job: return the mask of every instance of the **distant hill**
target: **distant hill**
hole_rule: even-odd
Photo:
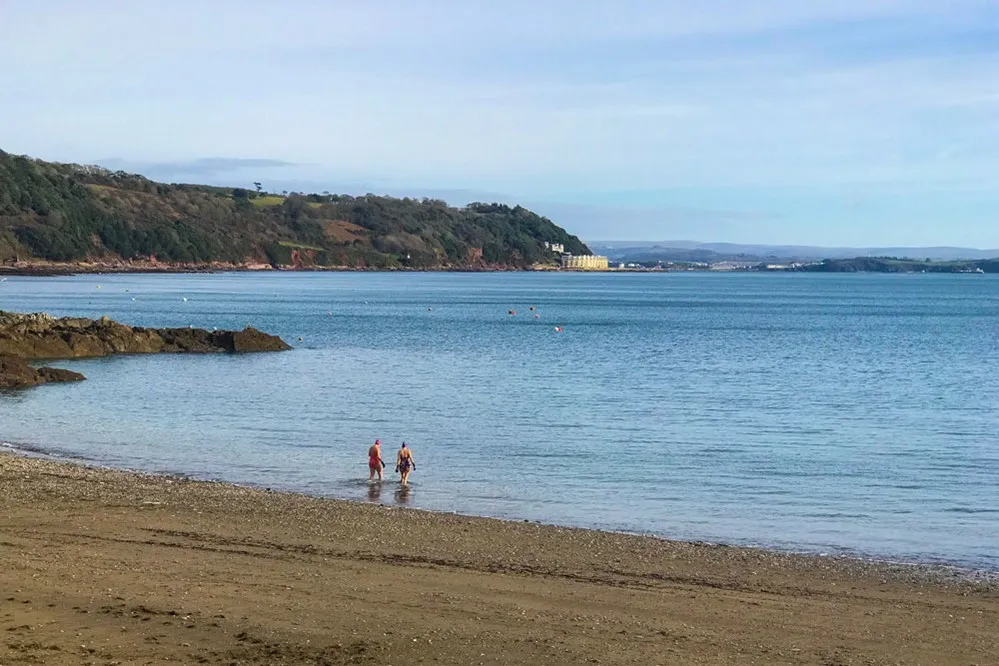
[[[586,245],[549,220],[519,206],[475,202],[459,209],[440,200],[322,194],[276,194],[247,189],[158,183],[137,175],[90,166],[46,162],[0,152],[0,264],[43,262],[101,262],[154,261],[185,265],[218,262],[237,265],[256,263],[281,267],[466,268],[523,268],[538,264],[554,264],[558,257],[545,248],[545,242],[560,244],[573,254],[590,254]]]
[[[654,242],[624,241],[594,241],[589,243],[594,252],[607,255],[613,261],[769,261],[816,261],[824,259],[844,259],[867,256],[874,257],[904,257],[921,260],[944,261],[990,259],[999,257],[999,249],[985,250],[955,247],[917,247],[899,248],[885,247],[867,248],[737,244],[733,243],[705,243],[693,241],[666,241]]]
[[[859,272],[902,273],[999,273],[999,259],[984,259],[937,261],[930,261],[892,257],[858,257],[849,259],[829,259],[802,265],[794,269],[806,272],[824,272],[828,273]]]

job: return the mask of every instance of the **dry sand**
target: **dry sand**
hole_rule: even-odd
[[[999,665],[999,592],[995,584],[952,576],[946,571],[666,541],[642,537],[356,504],[234,486],[103,470],[0,453],[0,664],[390,664],[926,664]]]

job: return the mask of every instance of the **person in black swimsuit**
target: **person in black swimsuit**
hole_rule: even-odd
[[[397,455],[397,462],[396,471],[400,473],[401,477],[401,482],[403,486],[407,486],[409,475],[416,467],[412,452],[407,446],[404,441]]]

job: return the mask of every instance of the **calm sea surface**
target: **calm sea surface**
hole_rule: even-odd
[[[944,562],[999,571],[999,278],[977,275],[617,274],[287,274],[19,277],[0,284],[0,309],[96,317],[104,315],[135,325],[241,328],[248,324],[282,336],[297,348],[282,354],[118,357],[58,364],[87,374],[87,382],[0,394],[0,442],[119,467],[178,473],[366,501],[695,539],[818,552]],[[418,465],[410,492],[367,483],[366,449],[377,436],[391,459],[403,439],[412,445]]]

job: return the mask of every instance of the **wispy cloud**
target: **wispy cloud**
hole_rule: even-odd
[[[171,181],[179,180],[186,176],[192,176],[207,179],[217,179],[221,177],[228,179],[246,179],[242,172],[248,170],[272,172],[270,170],[298,166],[294,163],[282,160],[266,158],[238,158],[209,157],[183,161],[155,162],[138,162],[120,158],[109,158],[96,160],[95,163],[106,168],[142,174],[150,178]]]

